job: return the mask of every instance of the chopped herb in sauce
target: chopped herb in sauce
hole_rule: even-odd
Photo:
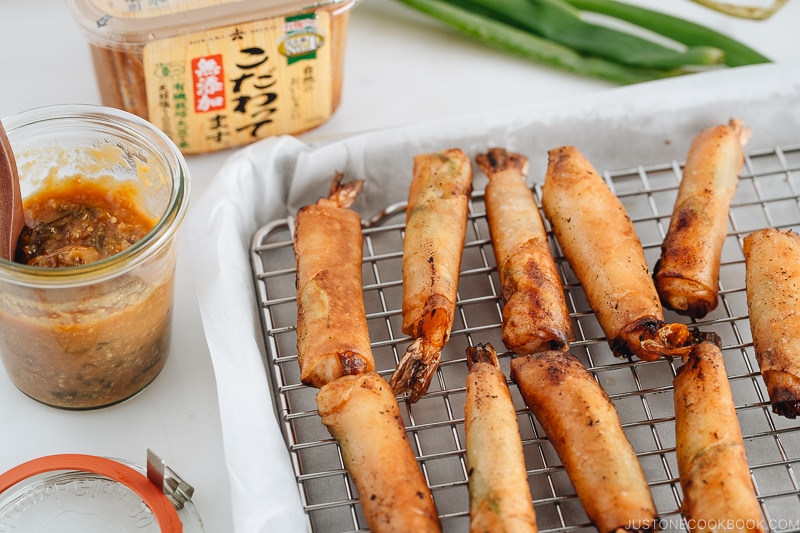
[[[99,183],[77,177],[65,183],[43,189],[25,200],[26,226],[19,239],[15,261],[33,266],[53,268],[83,265],[100,260],[123,251],[144,237],[154,225],[154,220],[137,208],[131,190],[122,187],[111,190]]]

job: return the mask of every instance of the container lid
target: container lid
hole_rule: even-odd
[[[194,489],[179,477],[148,449],[148,465],[146,470],[133,464],[117,460],[81,454],[65,454],[48,456],[28,461],[0,475],[0,531],[22,531],[27,532],[56,531],[60,533],[107,532],[203,533],[203,526],[191,500]]]
[[[338,13],[352,8],[360,0],[162,0],[158,2],[146,2],[142,0],[67,0],[74,17],[91,43],[105,45],[139,46],[152,41],[228,26],[234,24],[325,9]]]

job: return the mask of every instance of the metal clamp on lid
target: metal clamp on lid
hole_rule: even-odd
[[[183,508],[185,503],[190,501],[195,489],[174,472],[171,468],[167,466],[163,460],[155,454],[152,450],[147,449],[147,478],[154,484],[161,489],[178,511]]]

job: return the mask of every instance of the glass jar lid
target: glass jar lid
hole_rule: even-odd
[[[149,449],[147,469],[119,460],[80,454],[65,454],[42,457],[23,463],[0,475],[0,531],[80,533],[88,531],[103,533],[142,532],[165,533],[200,533],[204,531],[200,517],[191,500],[194,490],[168,467]]]

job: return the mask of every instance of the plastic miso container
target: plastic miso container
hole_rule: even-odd
[[[289,0],[67,0],[90,46],[102,103],[133,113],[151,122],[168,135],[184,154],[208,152],[248,144],[262,138],[283,134],[297,134],[317,127],[327,121],[339,105],[342,85],[343,65],[349,11],[359,0],[332,0],[317,2]]]

